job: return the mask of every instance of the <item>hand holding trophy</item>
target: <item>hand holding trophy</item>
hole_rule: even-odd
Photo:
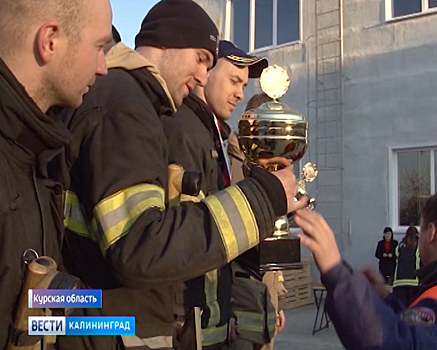
[[[291,164],[301,159],[304,155],[308,145],[308,123],[302,115],[277,100],[287,92],[290,82],[287,72],[281,67],[276,65],[265,68],[260,78],[260,84],[262,89],[273,101],[265,103],[258,108],[246,111],[241,117],[238,123],[238,136],[240,147],[250,165],[261,165],[274,172],[285,165],[283,161],[276,162],[275,159],[284,158]],[[260,243],[260,270],[265,271],[300,268],[300,239],[290,234],[288,219],[285,215],[277,219],[275,223],[275,228],[272,228],[272,236],[267,238]],[[304,195],[309,197],[305,184],[314,181],[318,174],[316,165],[308,162],[302,169],[301,178],[298,182],[296,198],[299,198]],[[307,204],[310,209],[314,207],[315,201],[312,197]]]

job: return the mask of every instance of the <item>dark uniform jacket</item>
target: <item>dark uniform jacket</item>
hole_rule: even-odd
[[[161,339],[164,349],[171,341],[173,314],[173,282],[194,278],[225,264],[244,251],[256,245],[260,237],[266,236],[275,218],[286,210],[285,194],[279,181],[263,170],[253,174],[254,178],[249,179],[205,199],[200,203],[165,209],[165,195],[168,155],[167,144],[160,117],[171,112],[172,103],[155,68],[137,53],[118,43],[110,52],[108,59],[110,70],[108,76],[97,80],[95,85],[85,97],[83,104],[67,123],[74,136],[69,154],[71,173],[71,191],[66,195],[67,255],[70,269],[91,287],[104,289],[102,310],[87,310],[87,314],[132,315],[136,316],[136,339],[124,339],[125,344],[142,347],[150,338]],[[87,342],[91,346],[109,349],[114,346],[107,338],[100,337],[82,338],[78,341]],[[66,343],[75,349],[73,338],[69,336]],[[270,183],[270,189],[260,184],[266,182]]]
[[[413,249],[408,248],[404,240],[402,240],[400,244],[397,246],[395,251],[397,259],[397,263],[395,271],[393,287],[402,286],[418,286],[417,271],[420,266],[420,261],[418,245],[417,243]]]
[[[221,174],[223,165],[219,155],[221,145],[213,114],[204,102],[192,93],[185,99],[183,104],[178,110],[174,117],[163,117],[163,123],[169,146],[169,162],[180,164],[187,170],[195,170],[201,172],[201,188],[203,195],[207,196],[225,188],[223,179]],[[202,309],[203,347],[219,344],[227,339],[227,324],[231,314],[231,293],[232,277],[230,265],[228,264],[219,269],[211,271],[206,275],[195,278],[186,282],[182,302],[185,314],[192,306],[200,306]],[[220,127],[229,129],[228,125],[222,122]]]
[[[436,322],[437,306],[437,296],[424,298],[406,309],[392,294],[386,300],[382,300],[361,272],[355,271],[344,261],[322,276],[322,281],[327,290],[326,308],[331,319],[343,344],[347,350],[424,350],[435,349],[437,345],[437,326]],[[421,269],[419,273],[421,284],[417,293],[417,297],[437,285],[437,260],[435,262]]]
[[[231,315],[231,296],[233,301],[232,311],[237,318],[239,336],[255,343],[262,344],[269,342],[275,330],[276,314],[270,300],[266,285],[261,282],[261,276],[249,271],[257,271],[259,265],[257,261],[259,252],[254,248],[239,257],[230,264],[223,267],[217,272],[217,280],[213,273],[197,278],[186,283],[185,303],[186,307],[200,305],[204,310],[202,317],[202,328],[209,328],[203,331],[204,347],[222,342],[226,339],[226,330],[224,326]],[[221,146],[213,114],[204,102],[193,94],[185,99],[183,104],[174,117],[164,117],[164,127],[169,143],[170,161],[183,165],[185,169],[201,171],[202,181],[202,190],[206,195],[214,193],[224,188],[221,163],[219,154]],[[220,126],[225,138],[229,135],[229,127],[221,120]],[[211,302],[211,299],[217,299],[217,303]],[[211,290],[218,290],[212,294]]]
[[[28,95],[0,58],[0,255],[0,350],[5,347],[9,325],[13,318],[13,308],[20,290],[24,270],[22,260],[23,253],[28,249],[33,249],[40,255],[49,255],[59,263],[60,243],[63,231],[62,218],[62,186],[49,171],[49,164],[53,164],[58,155],[70,139],[70,135],[61,123],[45,115]],[[57,175],[63,173],[57,167]]]

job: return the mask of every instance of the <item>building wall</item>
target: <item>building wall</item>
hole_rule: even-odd
[[[197,3],[207,12],[214,22],[219,30],[221,34],[223,30],[225,9],[225,0],[193,0]]]
[[[407,147],[419,145],[435,145],[437,141],[434,135],[437,128],[437,102],[435,96],[437,77],[437,29],[436,14],[417,16],[408,19],[385,22],[385,0],[345,0],[344,5],[344,109],[344,215],[351,228],[348,244],[344,246],[346,256],[356,264],[374,263],[373,254],[377,240],[381,239],[384,226],[395,226],[396,220],[391,210],[395,203],[392,195],[394,190],[393,185],[389,180],[394,171],[389,162],[390,149],[394,147]],[[402,229],[397,238],[401,239],[406,229]]]
[[[396,219],[392,213],[395,205],[391,180],[393,173],[390,162],[391,148],[425,145],[432,146],[437,144],[435,133],[437,126],[437,13],[416,15],[407,19],[386,21],[386,0],[343,0],[344,37],[343,76],[344,95],[343,100],[343,136],[342,140],[343,168],[341,183],[342,204],[338,206],[322,205],[319,209],[323,214],[333,218],[328,221],[333,226],[343,255],[355,266],[367,264],[375,266],[377,262],[374,256],[377,241],[382,238],[382,231],[385,226],[395,226]],[[288,92],[281,100],[294,109],[306,114],[310,124],[310,148],[304,160],[317,159],[315,124],[315,44],[314,31],[315,23],[314,0],[304,0],[302,4],[302,32],[300,41],[274,49],[254,53],[266,56],[271,64],[277,64],[286,68],[291,77],[291,86]],[[320,171],[318,182],[309,188],[324,204],[326,198],[338,196],[338,187],[320,186],[322,182],[334,183],[339,176],[328,171]],[[237,107],[230,124],[235,128],[238,118],[251,95],[260,92],[258,81],[251,81],[245,92],[245,100]],[[216,5],[214,9],[224,21],[224,1],[197,1]],[[405,229],[396,234],[396,238],[401,239]]]

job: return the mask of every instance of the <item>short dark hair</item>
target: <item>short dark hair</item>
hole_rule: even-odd
[[[393,234],[393,231],[391,227],[385,227],[383,231],[383,233],[390,232]]]
[[[433,196],[429,197],[424,206],[422,210],[422,218],[425,223],[428,223],[437,222],[437,195],[431,195]]]
[[[268,102],[273,101],[273,99],[263,92],[263,93],[256,94],[251,97],[247,103],[245,110],[246,111],[253,109],[254,109],[260,106],[264,103]]]

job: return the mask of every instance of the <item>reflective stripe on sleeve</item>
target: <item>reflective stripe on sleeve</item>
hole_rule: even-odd
[[[83,209],[81,205],[78,196],[74,192],[70,191],[64,191],[64,227],[69,230],[77,234],[88,238],[92,238],[91,230],[84,216]]]
[[[227,254],[228,262],[234,259],[242,253],[255,246],[259,240],[259,232],[253,212],[246,197],[238,186],[231,186],[226,189],[204,199],[203,201],[208,207],[219,230]]]
[[[106,198],[97,204],[94,210],[94,216],[98,224],[97,234],[101,249],[105,251],[113,244],[126,234],[140,215],[147,210],[155,207],[164,210],[165,206],[164,202],[165,196],[164,190],[156,185],[148,184],[141,184],[120,191]]]

